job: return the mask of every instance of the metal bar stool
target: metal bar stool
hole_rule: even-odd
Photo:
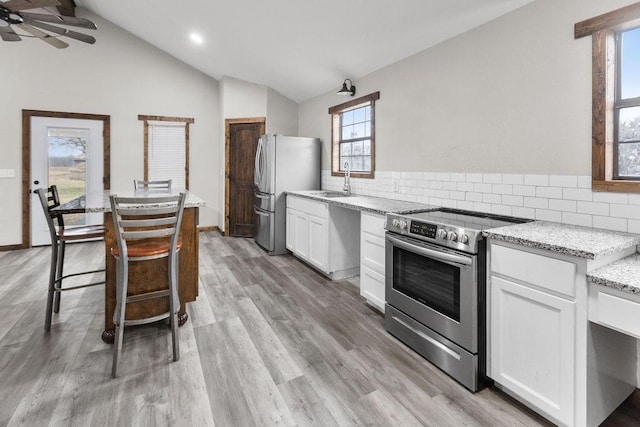
[[[166,180],[155,180],[151,181],[143,180],[134,180],[134,189],[139,190],[149,190],[166,189],[170,189],[172,185],[172,179]]]
[[[65,275],[63,274],[66,243],[82,241],[89,239],[104,238],[105,230],[104,225],[97,225],[66,227],[64,223],[63,214],[52,210],[60,205],[57,188],[54,184],[48,188],[39,188],[34,191],[38,196],[46,218],[50,234],[52,251],[45,322],[45,331],[50,331],[53,312],[58,313],[60,306],[61,292],[104,284],[105,280],[63,288],[63,280],[75,276],[104,272],[105,268],[96,270],[80,272]]]
[[[110,200],[116,243],[110,250],[116,261],[116,306],[114,312],[115,335],[113,355],[112,376],[117,377],[118,362],[121,354],[124,330],[124,326],[146,324],[169,318],[172,335],[173,361],[179,361],[178,323],[178,313],[180,306],[178,291],[178,261],[179,251],[182,245],[179,233],[183,215],[186,193],[182,192],[178,195],[154,197],[120,197],[111,194]],[[140,262],[167,257],[168,269],[168,289],[154,291],[128,296],[129,262]],[[169,312],[146,318],[133,320],[125,320],[126,304],[136,302],[169,296]]]

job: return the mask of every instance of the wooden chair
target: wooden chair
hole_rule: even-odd
[[[138,190],[140,189],[144,190],[165,189],[170,189],[172,185],[172,179],[166,180],[154,180],[150,181],[144,180],[134,180],[134,189]]]
[[[45,331],[50,331],[53,312],[59,313],[61,293],[65,291],[104,284],[105,280],[63,288],[63,280],[75,276],[104,272],[105,268],[96,270],[80,272],[65,275],[63,274],[66,243],[82,241],[89,239],[104,238],[105,230],[103,225],[78,226],[70,227],[65,226],[62,214],[53,210],[60,205],[57,188],[54,184],[48,188],[40,188],[35,190],[43,209],[50,233],[51,243],[51,260],[45,323]]]
[[[150,323],[169,318],[172,336],[173,361],[179,360],[178,324],[178,313],[180,306],[178,291],[178,256],[182,244],[179,233],[183,215],[186,193],[182,192],[178,195],[154,197],[119,197],[115,195],[110,195],[110,201],[116,241],[110,252],[116,259],[116,306],[114,312],[115,336],[113,353],[112,376],[117,377],[118,363],[122,349],[124,326]],[[128,267],[130,262],[141,262],[167,257],[168,289],[160,290],[128,296]],[[146,318],[133,320],[125,320],[126,304],[156,298],[169,297],[169,312]]]

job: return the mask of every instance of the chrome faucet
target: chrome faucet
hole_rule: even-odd
[[[350,174],[350,167],[349,162],[345,162],[344,164],[345,172],[345,179],[344,183],[343,190],[346,194],[347,195],[351,195]]]

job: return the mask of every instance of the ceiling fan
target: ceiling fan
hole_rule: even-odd
[[[97,28],[95,24],[88,19],[68,16],[61,16],[50,13],[36,13],[22,12],[26,10],[62,5],[58,0],[8,0],[0,3],[0,38],[5,41],[20,41],[22,37],[35,37],[57,48],[65,48],[70,45],[57,37],[67,37],[91,44],[95,43],[96,39],[92,36],[71,30],[51,24],[79,27],[93,30]],[[17,34],[12,27],[16,27],[29,34]]]

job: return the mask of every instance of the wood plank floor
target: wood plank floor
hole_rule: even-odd
[[[201,233],[199,298],[188,306],[190,321],[180,329],[181,360],[171,362],[170,333],[165,323],[126,329],[119,378],[110,378],[111,346],[100,341],[104,312],[104,290],[100,287],[66,293],[49,334],[43,332],[49,247],[0,253],[0,399],[0,426],[117,425],[155,426],[350,425],[396,426],[537,426],[549,424],[493,387],[473,395],[384,331],[381,316],[366,305],[353,281],[328,281],[291,256],[268,257],[250,239],[226,238],[215,232]],[[99,242],[70,246],[67,257],[67,272],[99,267],[103,261],[103,245]],[[611,426],[640,425],[640,397],[637,391],[604,424]]]

